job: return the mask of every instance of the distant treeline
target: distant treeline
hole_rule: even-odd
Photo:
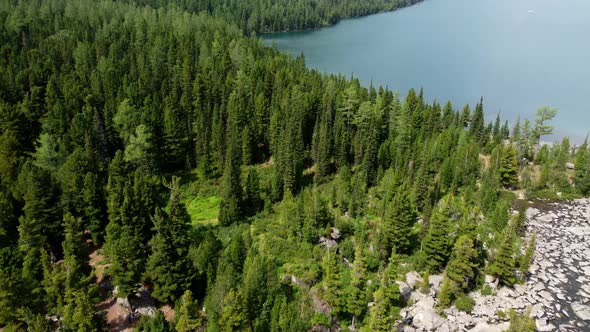
[[[142,5],[148,5],[154,7],[165,7],[170,4],[177,5],[186,10],[195,13],[206,12],[224,20],[235,24],[244,31],[261,33],[310,29],[333,24],[344,18],[363,16],[385,11],[390,11],[412,5],[423,0],[278,0],[126,0]]]

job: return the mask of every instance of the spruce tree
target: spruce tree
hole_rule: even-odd
[[[443,307],[447,307],[464,292],[468,291],[474,282],[475,278],[476,266],[477,252],[474,248],[473,240],[467,236],[461,236],[456,242],[454,247],[452,256],[445,270],[445,276],[439,297],[439,302]]]
[[[485,136],[485,125],[483,109],[483,97],[476,106],[471,119],[470,128],[470,134],[475,138],[476,142],[479,142],[484,147],[488,139],[484,140]]]
[[[187,289],[182,296],[179,301],[175,313],[175,322],[174,327],[177,332],[189,332],[197,330],[202,324],[202,322],[198,312],[197,301],[194,299],[191,291]]]
[[[238,134],[232,131],[237,128],[233,128],[229,136],[225,159],[223,178],[222,199],[218,218],[221,226],[228,226],[242,220],[243,212],[243,192],[241,184],[241,155],[238,140],[234,137]]]
[[[366,264],[362,244],[358,244],[355,249],[355,258],[352,271],[351,281],[346,291],[347,299],[346,297],[347,312],[353,315],[353,320],[352,325],[355,326],[357,320],[363,313],[367,305],[368,301],[366,294]]]
[[[583,145],[579,147],[575,160],[575,169],[574,182],[576,186],[577,191],[581,194],[585,196],[590,195],[590,153],[588,149],[588,144],[586,139]]]
[[[342,313],[345,305],[344,299],[341,294],[342,290],[341,291],[342,282],[341,284],[340,265],[340,259],[335,250],[328,249],[324,255],[322,267],[324,275],[323,279],[324,281],[324,288],[327,300],[332,310],[332,316],[336,317],[341,311]]]
[[[446,263],[449,255],[449,225],[448,208],[444,206],[436,209],[431,218],[430,223],[430,228],[423,242],[423,249],[426,259],[426,264],[430,272],[436,272],[442,270]],[[446,205],[448,203],[442,203]]]
[[[402,185],[399,188],[393,200],[389,205],[384,220],[384,230],[387,241],[387,247],[390,252],[394,250],[399,253],[409,253],[411,248],[411,237],[412,229],[417,217],[415,210],[411,202],[410,195],[407,185]]]
[[[396,283],[397,275],[396,271],[398,266],[397,254],[393,253],[389,260],[389,263],[387,267],[384,271],[380,280],[380,286],[374,295],[374,299],[375,305],[370,310],[370,322],[369,326],[372,331],[391,331],[394,323],[397,319],[399,315],[399,311],[402,304],[400,292],[398,284]]]
[[[491,267],[491,271],[494,276],[498,277],[500,281],[503,285],[510,286],[516,282],[516,278],[514,273],[515,263],[513,255],[514,255],[514,249],[513,247],[514,243],[513,236],[508,232],[506,232],[503,237],[500,247],[496,255]]]
[[[512,189],[516,187],[518,183],[518,164],[516,158],[516,153],[511,143],[509,146],[505,147],[502,155],[501,164],[499,169],[500,183],[506,188]]]
[[[172,178],[170,199],[167,207],[168,213],[157,209],[153,219],[155,234],[150,242],[151,253],[147,261],[146,276],[154,285],[152,296],[162,302],[168,302],[176,300],[181,294],[186,289],[191,285],[192,277],[191,265],[188,259],[188,253],[190,241],[189,232],[190,218],[184,205],[180,200],[179,178]]]

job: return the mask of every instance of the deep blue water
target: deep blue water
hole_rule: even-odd
[[[559,108],[558,116],[553,122],[556,127],[555,136],[546,139],[556,139],[566,135],[579,142],[590,130],[590,0],[427,0],[420,4],[393,12],[342,21],[334,26],[312,31],[279,33],[262,36],[268,44],[275,43],[279,49],[295,55],[304,54],[308,66],[322,71],[357,76],[364,85],[385,85],[405,96],[408,89],[423,87],[426,98],[443,102],[450,99],[457,109],[467,103],[473,106],[482,95],[488,120],[493,120],[499,112],[502,118],[513,122],[517,117],[533,119],[536,110],[541,104]]]

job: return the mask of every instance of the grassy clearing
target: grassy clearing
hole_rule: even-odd
[[[221,197],[217,196],[210,196],[206,197],[200,196],[196,196],[196,197],[188,199],[185,203],[192,222],[193,226],[202,225],[218,225],[218,217],[219,209],[221,201]]]

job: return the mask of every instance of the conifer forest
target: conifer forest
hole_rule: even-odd
[[[474,304],[470,292],[487,290],[487,275],[509,288],[526,282],[537,240],[527,230],[526,213],[530,200],[557,201],[590,197],[590,150],[587,143],[574,145],[566,138],[554,144],[542,144],[543,137],[552,134],[556,108],[540,106],[534,118],[510,122],[498,117],[486,118],[485,96],[472,106],[427,100],[420,87],[401,93],[379,86],[364,86],[355,78],[307,69],[303,55],[296,58],[264,45],[256,33],[314,28],[335,23],[339,20],[413,5],[416,0],[1,0],[0,5],[0,331],[14,331],[393,331],[404,324],[404,308],[412,304],[404,288],[408,272],[420,276],[415,292],[430,293],[431,281],[439,278],[436,311],[454,307],[468,312]],[[512,331],[533,331],[536,325],[524,314],[506,313]]]

